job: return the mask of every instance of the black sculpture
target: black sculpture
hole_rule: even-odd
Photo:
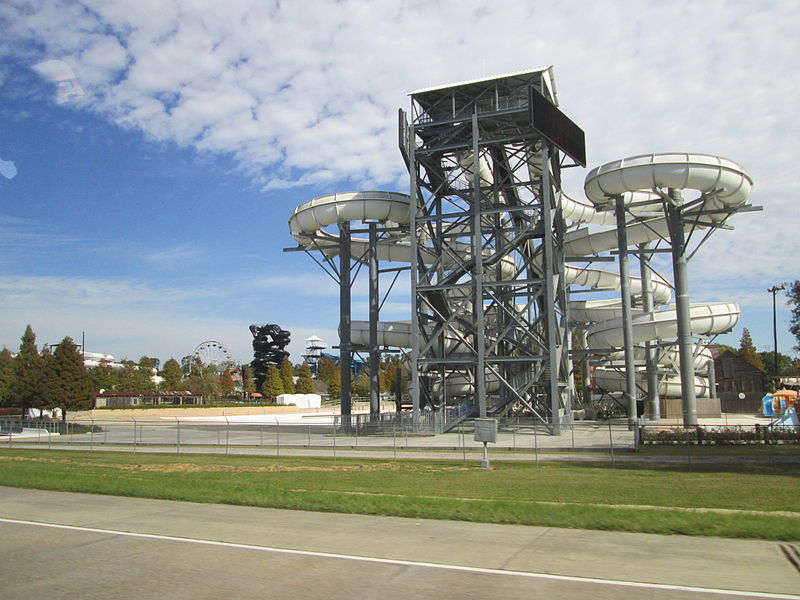
[[[266,376],[268,366],[272,364],[279,366],[285,357],[288,357],[290,353],[283,349],[290,343],[290,332],[282,329],[276,324],[258,325],[254,324],[249,327],[253,337],[254,360],[250,363],[253,370],[257,393],[262,393],[262,389]]]

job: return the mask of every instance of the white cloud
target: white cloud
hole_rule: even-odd
[[[800,130],[794,108],[800,92],[795,63],[800,51],[800,6],[791,0],[762,3],[715,0],[583,2],[486,2],[482,0],[443,0],[439,2],[368,3],[361,1],[268,2],[245,0],[214,3],[196,1],[52,0],[22,10],[6,4],[0,10],[6,26],[0,53],[24,55],[33,63],[59,58],[71,65],[86,94],[80,104],[121,125],[207,152],[228,154],[266,190],[309,185],[335,192],[340,186],[406,188],[408,178],[397,150],[396,111],[408,105],[407,92],[427,86],[554,64],[561,108],[586,130],[590,166],[644,152],[687,151],[724,155],[743,164],[756,181],[752,201],[765,211],[735,217],[736,232],[719,231],[691,262],[691,286],[698,300],[733,298],[754,305],[762,303],[755,290],[792,277],[800,249],[797,213],[796,145]],[[336,287],[319,279],[268,280],[261,283],[334,298]],[[568,191],[579,197],[585,173],[576,169],[564,174]],[[30,232],[17,238],[19,244],[34,243]],[[150,260],[169,259],[166,251],[151,254]],[[178,247],[171,251],[192,254],[191,249]]]
[[[188,245],[178,245],[180,246],[169,247],[148,253],[144,257],[148,262],[157,267],[162,269],[175,270],[183,269],[189,264],[195,265],[200,263],[206,255],[205,251],[199,248]]]

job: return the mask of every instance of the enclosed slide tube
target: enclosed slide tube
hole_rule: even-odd
[[[683,190],[695,191],[703,201],[701,222],[707,227],[721,223],[747,202],[753,183],[741,166],[727,159],[701,154],[668,153],[640,155],[612,162],[593,169],[585,179],[585,194],[600,211],[608,211],[616,197],[632,194],[650,193],[668,197],[676,203],[694,202],[696,198],[684,199]],[[623,346],[623,326],[619,304],[607,301],[603,304],[576,306],[572,316],[574,321],[589,324],[588,345],[595,348],[613,348]],[[740,312],[736,303],[695,303],[689,307],[692,337],[706,337],[729,331],[737,324]],[[648,314],[640,310],[632,312],[632,343],[675,339],[678,334],[677,315],[674,305]],[[670,237],[666,216],[655,216],[648,220],[627,226],[628,243],[632,245]],[[572,253],[606,251],[617,245],[615,230],[596,234],[574,236],[568,244]],[[625,391],[625,378],[620,372],[599,368],[594,375],[596,384],[611,391]],[[681,379],[676,373],[660,378],[659,395],[667,397],[681,397]],[[706,369],[711,358],[706,349],[694,347],[694,367],[699,371]],[[659,364],[675,367],[678,362],[676,350],[661,351]],[[708,397],[710,391],[705,377],[695,377],[696,397]],[[654,306],[664,304],[663,299],[654,293]],[[610,355],[610,360],[618,360],[620,355]],[[643,373],[637,373],[638,378],[643,379]],[[687,229],[694,225],[687,222]]]
[[[695,190],[708,196],[706,210],[713,221],[722,221],[747,201],[752,182],[740,166],[728,160],[708,155],[671,153],[642,155],[607,164],[592,170],[586,178],[585,191],[591,205],[560,194],[563,216],[574,224],[616,225],[615,215],[608,208],[614,197],[622,195],[626,203],[637,204],[655,197],[654,190]],[[309,250],[318,250],[331,257],[338,254],[339,236],[324,229],[342,221],[381,221],[402,227],[410,224],[409,198],[406,194],[380,191],[361,191],[326,195],[301,203],[289,218],[289,228],[297,243]],[[570,302],[571,320],[589,326],[590,347],[617,348],[622,347],[622,328],[620,300],[613,299]],[[699,337],[729,331],[738,321],[739,310],[735,303],[694,304],[691,310],[692,332]],[[634,312],[633,327],[635,343],[676,338],[675,308],[668,307],[648,315]],[[569,233],[565,243],[565,254],[572,256],[589,256],[617,249],[616,230],[593,232],[579,228]],[[619,290],[622,284],[618,273],[565,264],[564,279],[567,284],[600,290]],[[639,220],[630,222],[627,227],[629,244],[639,244],[668,237],[669,233],[665,216],[653,215],[653,208],[637,209]],[[378,260],[411,263],[412,251],[407,234],[396,232],[377,243]],[[380,322],[378,326],[379,346],[411,347],[411,326],[409,322]],[[672,287],[665,281],[653,275],[650,288],[655,306],[668,304]],[[369,322],[352,321],[351,340],[355,345],[368,345]],[[367,255],[368,239],[351,238],[351,251],[354,256]],[[480,156],[480,175],[486,184],[492,184],[492,173],[487,157]],[[673,379],[663,383],[661,393],[666,396],[679,395],[679,381]],[[615,372],[599,374],[611,390],[620,375]],[[638,295],[644,292],[641,279],[631,277],[631,293]],[[432,262],[438,259],[429,249],[420,248],[422,260]],[[662,353],[663,364],[675,364],[675,353]],[[708,362],[707,354],[698,351],[698,368]],[[697,386],[699,396],[705,395],[706,386],[700,382]],[[514,266],[510,264],[501,269],[510,276]],[[467,383],[453,383],[455,387],[467,389]],[[465,157],[465,164],[471,164],[471,157]],[[471,249],[465,244],[465,254]]]

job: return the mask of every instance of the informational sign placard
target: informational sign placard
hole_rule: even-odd
[[[487,418],[480,418],[475,419],[474,440],[481,442],[497,442],[498,423],[497,419]]]
[[[586,159],[585,136],[583,130],[579,127],[544,96],[532,86],[529,89],[529,100],[530,122],[533,127],[553,144],[583,167],[587,164]]]

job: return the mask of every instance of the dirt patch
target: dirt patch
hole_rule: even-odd
[[[239,466],[235,465],[204,465],[189,463],[135,464],[119,464],[41,457],[12,457],[0,455],[0,461],[36,463],[62,464],[72,466],[95,467],[114,469],[135,472],[186,473],[254,473],[309,472],[364,472],[387,471],[413,471],[436,472],[469,470],[469,467],[457,466],[430,466],[395,463],[384,463],[353,465],[344,464],[324,466],[302,465],[297,466],[272,464]]]

